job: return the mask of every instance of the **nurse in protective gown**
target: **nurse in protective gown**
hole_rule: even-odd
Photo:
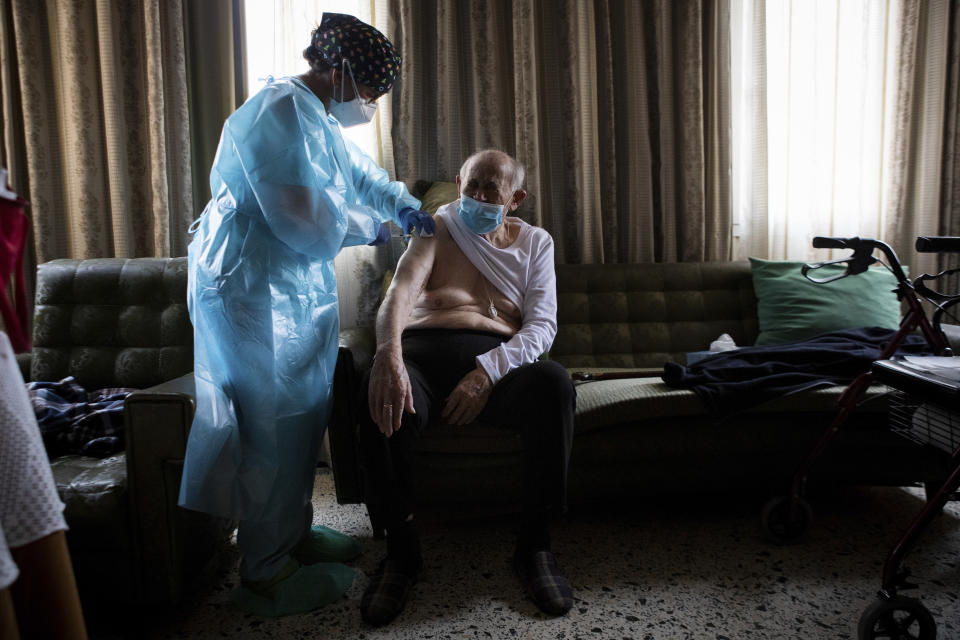
[[[352,583],[353,570],[341,563],[360,554],[353,538],[312,523],[312,490],[323,434],[329,416],[339,328],[334,258],[343,247],[373,243],[389,234],[384,223],[393,220],[407,233],[433,234],[433,222],[401,182],[395,182],[355,145],[343,138],[339,127],[367,123],[373,116],[378,98],[390,89],[402,62],[389,41],[377,30],[351,16],[326,13],[303,54],[311,69],[300,76],[272,80],[226,120],[211,174],[212,199],[194,226],[195,234],[189,248],[189,309],[195,332],[196,413],[189,438],[180,495],[181,506],[237,521],[241,584],[231,597],[240,608],[258,615],[273,616],[304,612],[339,598]]]

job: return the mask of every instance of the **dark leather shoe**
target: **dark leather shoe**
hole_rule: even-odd
[[[526,591],[540,610],[547,614],[557,616],[565,614],[571,609],[573,602],[573,595],[571,586],[558,568],[554,555],[549,550],[541,550],[530,553],[517,553],[514,557],[514,568],[520,580]]]
[[[371,577],[371,581],[364,593],[361,600],[361,615],[363,620],[370,625],[379,626],[389,623],[401,613],[412,587],[415,582],[421,567],[419,563],[412,567],[404,567],[394,559],[387,557],[381,563],[376,573]]]

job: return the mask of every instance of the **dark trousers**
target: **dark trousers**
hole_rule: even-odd
[[[411,384],[416,414],[404,413],[400,430],[387,439],[380,431],[367,410],[362,410],[359,431],[361,455],[366,480],[365,499],[373,521],[389,528],[398,524],[415,510],[413,445],[423,431],[439,422],[448,396],[464,376],[476,367],[476,356],[491,350],[506,340],[505,336],[481,331],[442,329],[414,329],[405,331],[402,337],[402,353]],[[522,525],[535,527],[565,507],[568,462],[572,443],[575,391],[569,375],[564,366],[552,361],[537,361],[511,371],[497,383],[477,421],[514,429],[521,434],[523,448]],[[368,373],[362,385],[362,407],[367,405]]]

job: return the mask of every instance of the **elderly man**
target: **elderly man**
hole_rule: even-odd
[[[575,392],[566,370],[556,362],[537,360],[551,345],[556,332],[556,296],[553,240],[547,232],[508,215],[524,200],[522,165],[500,150],[483,150],[466,159],[456,180],[461,198],[437,211],[435,239],[428,241],[414,238],[402,257],[376,321],[377,351],[366,385],[369,410],[360,423],[360,442],[369,488],[366,504],[386,526],[387,555],[361,599],[362,618],[372,624],[385,624],[399,614],[423,563],[414,521],[412,450],[415,439],[426,429],[466,424],[476,419],[513,428],[521,434],[524,447],[520,529],[513,562],[520,580],[541,611],[554,615],[566,614],[572,604],[572,591],[551,554],[547,519],[565,507],[567,466],[572,439]]]

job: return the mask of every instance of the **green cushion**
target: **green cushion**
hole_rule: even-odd
[[[772,261],[750,258],[753,282],[758,304],[759,334],[755,345],[777,344],[805,339],[822,333],[843,329],[862,327],[898,328],[901,316],[900,305],[895,293],[896,279],[883,267],[872,267],[864,273],[823,284],[812,283],[801,274],[802,262]],[[819,268],[814,275],[818,278],[826,278],[841,272],[845,267],[841,265]]]
[[[422,199],[421,209],[431,214],[435,214],[438,208],[459,198],[459,193],[456,183],[452,182],[438,182],[432,184]]]

